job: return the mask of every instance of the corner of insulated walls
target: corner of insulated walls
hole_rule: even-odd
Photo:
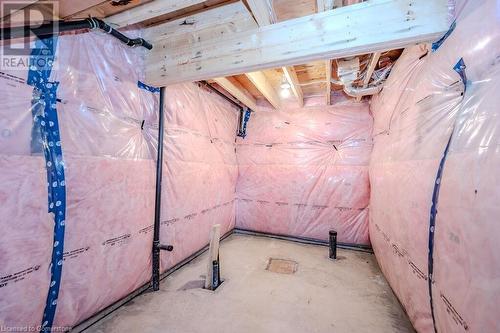
[[[319,106],[303,108],[285,107],[280,110],[265,110],[254,113],[248,125],[248,134],[246,138],[237,140],[237,152],[239,172],[237,187],[237,228],[276,234],[310,238],[327,241],[330,229],[335,229],[338,233],[338,240],[342,243],[368,245],[368,213],[369,193],[368,166],[372,145],[372,118],[369,112],[368,103],[345,102],[329,106]]]

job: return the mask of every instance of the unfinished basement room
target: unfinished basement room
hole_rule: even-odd
[[[0,332],[173,333],[500,333],[500,0],[0,0]]]

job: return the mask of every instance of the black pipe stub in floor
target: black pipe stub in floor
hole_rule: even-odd
[[[219,284],[217,286],[210,288],[205,288],[205,286],[204,286],[201,288],[208,291],[212,291],[215,292],[222,284],[225,280],[220,280]]]
[[[333,230],[330,230],[329,233],[329,258],[332,259],[337,259],[337,231]]]
[[[204,289],[215,291],[223,282],[220,275],[220,264],[219,260],[213,260],[212,265],[212,274],[209,287],[204,286]]]

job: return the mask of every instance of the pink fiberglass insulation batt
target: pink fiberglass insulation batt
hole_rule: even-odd
[[[141,49],[129,48],[103,34],[88,33],[60,37],[51,79],[59,81],[57,111],[60,127],[66,177],[66,225],[62,275],[54,326],[73,326],[123,297],[149,281],[151,274],[151,253],[154,204],[158,95],[138,88]],[[234,226],[234,198],[237,170],[234,143],[238,113],[229,104],[191,84],[168,87],[166,91],[166,108],[165,159],[163,181],[162,242],[174,245],[176,251],[162,254],[162,271],[167,269],[207,244],[210,225],[222,223],[224,233]],[[41,324],[49,285],[54,219],[47,212],[47,180],[44,155],[31,153],[31,103],[33,87],[25,84],[26,72],[12,72],[16,79],[0,77],[0,97],[5,101],[0,113],[0,178],[1,182],[0,203],[2,233],[0,237],[0,326],[37,326]]]
[[[498,1],[461,1],[456,4],[457,27],[434,53],[420,45],[407,49],[394,68],[381,94],[373,99],[371,109],[374,116],[374,147],[370,167],[371,195],[370,210],[370,238],[378,261],[385,275],[407,311],[416,329],[420,332],[436,332],[500,332],[498,313],[500,306],[500,264],[498,236],[500,232],[498,199],[500,195],[500,120],[498,111],[500,78],[500,26]],[[434,190],[439,188],[433,239],[430,233],[430,215]],[[465,88],[461,77],[454,67],[462,57],[466,67],[465,72],[468,80]],[[451,140],[443,165],[441,177],[436,176],[451,135]],[[429,291],[429,278],[431,282],[432,306]],[[434,273],[429,277],[429,262]],[[429,238],[434,240],[434,245],[429,247]]]
[[[153,131],[150,127],[154,123],[156,98],[153,94],[137,87],[137,81],[140,77],[137,72],[138,54],[117,42],[94,33],[60,37],[57,53],[57,66],[51,75],[53,79],[60,82],[58,96],[61,100],[58,106],[62,145],[65,163],[67,200],[66,213],[65,254],[62,277],[54,326],[72,326],[135,290],[150,279],[150,243],[152,239],[150,228],[153,217],[154,197],[154,163],[148,144]],[[146,121],[141,131],[142,120]]]
[[[238,139],[237,151],[239,174],[237,189],[237,227],[256,231],[326,240],[330,229],[337,230],[339,242],[355,244],[369,244],[368,229],[368,209],[369,197],[368,164],[372,146],[371,134],[372,128],[372,119],[368,111],[368,104],[345,102],[328,107],[320,106],[296,109],[290,107],[277,111],[263,111],[252,114],[248,127],[248,135],[244,140]]]
[[[47,212],[46,175],[44,169],[45,159],[40,157],[1,154],[0,159],[0,217],[2,224],[0,235],[0,325],[11,326],[40,326],[51,274],[48,269],[51,257],[53,232],[53,221]]]
[[[234,228],[235,214],[235,189],[238,170],[236,159],[234,138],[237,131],[238,110],[213,93],[200,89],[194,84],[183,84],[169,87],[166,92],[166,114],[165,124],[166,148],[164,152],[162,207],[161,218],[161,243],[174,245],[174,251],[162,255],[162,268],[165,269],[185,258],[206,245],[211,225],[221,224],[221,235]]]

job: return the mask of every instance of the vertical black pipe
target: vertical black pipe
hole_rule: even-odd
[[[219,286],[220,282],[220,273],[219,262],[216,260],[214,260],[212,264],[213,264],[212,277],[212,290],[214,290]]]
[[[164,101],[165,87],[160,87],[159,110],[158,148],[157,154],[156,177],[156,186],[155,207],[154,228],[152,257],[152,286],[154,291],[159,290],[160,274],[160,224],[161,202],[162,167],[163,161],[163,145],[164,123]]]
[[[337,232],[334,230],[330,230],[329,233],[329,258],[334,259],[338,258],[337,257]]]

